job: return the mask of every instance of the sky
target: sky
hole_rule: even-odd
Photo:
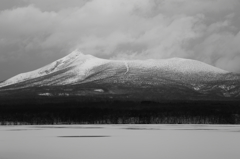
[[[0,0],[0,81],[4,80],[20,73],[34,70],[52,62],[68,54],[77,49],[86,54],[90,54],[101,58],[112,59],[164,59],[176,57],[198,60],[228,71],[240,73],[240,0]]]

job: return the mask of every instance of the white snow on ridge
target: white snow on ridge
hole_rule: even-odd
[[[54,62],[39,69],[25,73],[22,73],[11,78],[1,83],[0,84],[0,88],[6,86],[21,82],[31,79],[37,78],[43,76],[53,73],[66,68],[75,67],[76,69],[72,71],[75,72],[79,74],[79,76],[84,75],[86,71],[92,67],[92,66],[99,65],[106,61],[106,60],[96,58],[90,55],[85,55],[80,52],[76,51],[75,51],[70,54]],[[81,67],[76,67],[79,66]]]
[[[168,60],[175,64],[175,66],[177,70],[192,72],[211,72],[220,73],[225,74],[223,73],[227,73],[229,72],[216,67],[210,65],[196,60],[185,59],[179,58],[173,58]]]
[[[64,85],[73,83],[84,80],[89,74],[92,68],[95,67],[99,66],[108,62],[110,61],[102,59],[97,58],[93,58],[88,60],[87,60],[82,63],[81,62],[83,61],[79,61],[77,60],[71,65],[75,66],[68,72],[70,72],[75,75],[74,77],[61,81],[58,82],[58,85]]]
[[[175,71],[179,71],[185,73],[204,72],[210,72],[219,74],[223,74],[228,73],[227,71],[220,69],[202,62],[194,60],[179,58],[173,58],[169,59],[160,59],[154,60],[152,59],[143,61],[141,60],[133,60],[128,62],[135,65],[138,65],[135,67],[140,67],[145,68],[143,67],[154,68],[163,69],[167,69]]]

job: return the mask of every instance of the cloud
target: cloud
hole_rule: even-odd
[[[213,65],[220,68],[231,71],[236,72],[240,72],[240,57],[240,45],[239,47],[240,39],[240,33],[239,31],[236,35],[232,33],[228,32],[217,32],[219,33],[215,33],[211,34],[205,38],[202,42],[195,46],[194,51],[196,56],[194,57],[197,59]]]
[[[24,0],[0,0],[0,5],[1,3],[0,7],[0,11],[3,10],[16,8],[22,6],[26,6],[28,3]]]
[[[239,1],[237,0],[227,0],[229,1],[223,0],[160,0],[159,3],[162,4],[158,7],[166,13],[171,14],[180,14],[184,13],[189,15],[193,15],[201,13],[206,14],[219,14],[217,15],[223,14],[227,14],[225,13],[234,10],[237,5],[239,5]]]
[[[239,9],[240,5],[239,0],[134,0],[71,0],[67,1],[63,0],[53,0],[49,1],[45,0],[13,0],[5,4],[0,13],[0,64],[18,62],[28,63],[28,69],[35,69],[67,54],[77,48],[87,54],[91,54],[99,57],[117,59],[140,59],[182,57],[200,60],[215,66],[231,71],[240,72],[239,67],[240,47],[239,49],[240,35]],[[23,72],[28,70],[23,70],[27,67],[22,67]]]
[[[44,11],[58,11],[63,10],[67,8],[79,8],[86,4],[86,3],[91,0],[24,0],[26,3],[31,4]]]

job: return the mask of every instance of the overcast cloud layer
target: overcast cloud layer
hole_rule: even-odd
[[[181,57],[199,60],[204,62],[226,70],[240,73],[240,0],[0,0],[0,81],[22,72],[33,70],[52,62],[76,49],[80,50],[86,54],[91,54],[98,57],[116,59],[158,59],[176,57]]]

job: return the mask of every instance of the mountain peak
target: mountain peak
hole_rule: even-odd
[[[74,50],[74,51],[62,58],[59,60],[63,59],[61,60],[68,59],[72,59],[77,58],[86,59],[97,58],[93,56],[88,54],[89,55],[84,54],[80,51],[78,50]]]
[[[140,72],[134,72],[134,70],[140,70],[150,72],[159,72],[163,71],[168,72],[169,75],[177,73],[186,74],[200,74],[198,73],[224,74],[228,73],[228,72],[204,63],[199,61],[187,59],[179,58],[163,59],[141,60],[110,60],[102,59],[95,57],[91,55],[86,55],[79,51],[75,50],[66,56],[53,62],[50,64],[36,70],[29,72],[20,74],[0,83],[0,87],[2,87],[26,81],[38,78],[39,83],[38,81],[37,85],[41,85],[43,79],[46,85],[63,84],[69,84],[78,82],[83,81],[93,74],[96,74],[96,69],[101,72],[96,78],[102,77],[101,73],[112,74],[116,74],[121,69],[124,73],[124,77],[128,73],[136,74]],[[41,76],[41,80],[39,78]]]

